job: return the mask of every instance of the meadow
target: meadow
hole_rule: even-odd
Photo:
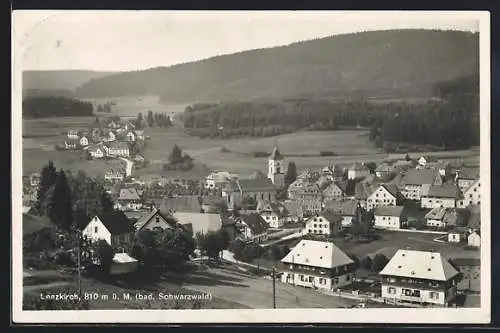
[[[369,161],[379,162],[385,159],[403,158],[405,154],[387,154],[376,148],[369,141],[367,131],[363,129],[331,131],[307,131],[280,135],[275,137],[223,139],[203,139],[186,135],[182,127],[182,123],[177,123],[174,127],[166,129],[158,128],[145,128],[145,134],[151,137],[143,154],[151,162],[147,167],[135,170],[134,176],[149,174],[162,174],[167,176],[194,179],[204,177],[211,170],[228,170],[236,173],[247,174],[257,171],[267,173],[267,157],[252,157],[253,152],[271,152],[276,145],[285,156],[285,166],[293,159],[299,171],[306,168],[317,169],[330,164],[348,167],[356,162]],[[37,171],[51,159],[58,168],[82,170],[93,176],[101,175],[111,166],[118,165],[120,161],[82,161],[78,152],[54,151],[54,145],[63,143],[68,129],[88,128],[95,125],[95,117],[58,117],[60,118],[23,119],[23,173],[27,174]],[[148,110],[175,115],[184,111],[185,105],[162,105],[155,96],[113,98],[91,101],[95,104],[103,104],[107,102],[115,102],[111,113],[100,113],[95,115],[101,119],[116,115],[123,117],[136,117],[139,112],[146,114]],[[189,172],[175,171],[163,172],[162,167],[175,144],[195,159],[195,168]],[[444,159],[461,163],[479,164],[479,150],[466,150],[428,153]],[[321,151],[333,152],[336,156],[320,156]],[[419,153],[411,156],[416,158],[425,153]]]

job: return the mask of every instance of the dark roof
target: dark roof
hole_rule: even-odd
[[[242,179],[236,180],[236,181],[243,192],[248,192],[269,191],[273,191],[277,189],[275,185],[268,179],[267,178],[263,179],[258,178],[256,179]]]
[[[406,174],[403,179],[403,184],[408,185],[414,185],[433,184],[436,178],[439,174],[438,170],[432,169],[410,169]]]
[[[166,198],[160,206],[160,210],[163,212],[168,212],[172,210],[176,212],[189,212],[200,213],[202,209],[199,198],[195,196],[177,196],[179,197]]]
[[[282,155],[280,153],[278,149],[279,148],[274,148],[272,153],[269,158],[271,160],[282,160],[284,159]]]
[[[431,186],[428,193],[428,197],[449,198],[459,198],[460,196],[460,192],[459,188],[455,186],[439,185],[434,185],[436,186]]]
[[[457,171],[457,177],[463,179],[479,179],[480,177],[480,168],[478,167],[464,167],[458,170]]]
[[[276,213],[279,217],[284,217],[288,216],[288,212],[286,207],[282,204],[277,202],[273,202],[266,200],[264,201],[259,202],[257,209],[258,210],[262,212],[269,211]]]
[[[327,209],[326,209],[322,211],[317,215],[320,215],[326,219],[330,222],[341,222],[342,220],[342,216],[331,210]]]
[[[123,212],[119,211],[114,211],[112,212],[101,214],[96,215],[112,235],[117,235],[127,233],[135,231],[135,229],[130,221]]]
[[[254,235],[261,234],[265,232],[268,228],[268,225],[260,215],[256,213],[249,213],[247,214],[240,214],[240,219],[246,223]]]
[[[359,202],[356,200],[350,200],[338,201],[332,200],[325,203],[325,207],[329,210],[343,216],[353,216],[357,213],[356,212]]]
[[[147,214],[142,216],[136,223],[137,229],[139,230],[141,229],[156,216],[158,215],[164,220],[170,223],[173,228],[176,224],[174,219],[166,214],[163,214],[160,210],[154,209],[152,211]]]
[[[458,267],[471,266],[480,266],[480,259],[474,258],[456,258],[451,260],[454,265]]]
[[[47,228],[52,228],[53,226],[50,221],[44,218],[29,214],[23,214],[23,236],[39,232],[40,231]]]
[[[405,200],[404,199],[404,197],[399,190],[399,189],[396,184],[390,183],[381,184],[381,186],[385,188],[389,193],[397,199]]]
[[[239,191],[239,184],[237,180],[235,179],[233,179],[228,182],[224,188],[224,191],[229,192],[235,192]]]
[[[383,216],[399,216],[403,213],[404,207],[402,206],[383,206],[381,207],[376,207],[374,211],[374,215]]]

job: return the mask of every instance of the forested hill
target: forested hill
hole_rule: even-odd
[[[65,90],[66,91],[72,91],[77,87],[89,80],[106,76],[117,73],[113,72],[104,72],[84,70],[28,70],[23,71],[22,80],[22,85],[23,91],[43,91],[44,95],[48,95],[50,91],[56,91],[55,93]]]
[[[82,97],[111,97],[146,94],[158,94],[164,102],[192,102],[238,101],[295,96],[305,96],[316,98],[323,95],[333,96],[338,92],[361,91],[364,98],[376,94],[405,94],[400,97],[426,97],[430,95],[430,87],[436,82],[477,73],[479,65],[478,55],[479,45],[477,33],[457,31],[411,30],[390,30],[365,32],[335,36],[297,43],[286,46],[248,51],[229,55],[219,56],[196,62],[124,73],[93,79],[76,89],[76,93]]]
[[[244,102],[200,103],[188,107],[183,115],[184,127],[188,134],[205,138],[228,138],[246,136],[272,136],[284,133],[291,133],[300,130],[334,130],[344,127],[364,127],[371,128],[370,139],[379,147],[389,144],[407,143],[417,145],[431,145],[440,149],[460,149],[479,144],[479,88],[477,76],[467,76],[440,82],[430,87],[434,98],[424,101],[409,103],[405,101],[387,103],[373,102],[363,100],[330,102],[326,100],[308,99],[290,99]]]

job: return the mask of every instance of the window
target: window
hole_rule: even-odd
[[[338,284],[339,282],[339,278],[334,278],[333,281],[334,284]]]
[[[317,224],[312,225],[315,227],[313,228],[317,228]],[[316,220],[316,219],[315,218],[315,220]]]
[[[349,281],[350,280],[350,276],[348,273],[346,276],[346,281]]]
[[[433,299],[437,299],[439,298],[439,294],[436,292],[430,292],[430,298]]]
[[[311,233],[312,232],[311,229],[308,229],[308,233]]]
[[[304,275],[300,275],[299,278],[300,276],[300,281],[304,281]]]
[[[391,294],[395,294],[396,292],[396,288],[392,287],[389,287],[388,289],[388,293]]]
[[[98,232],[98,228],[96,225],[94,228],[94,233],[97,233]]]
[[[160,223],[160,219],[159,216],[156,216],[156,223]]]
[[[309,282],[312,283],[314,279],[314,277],[310,276],[309,277]]]

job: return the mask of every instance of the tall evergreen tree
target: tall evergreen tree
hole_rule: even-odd
[[[182,150],[175,144],[169,156],[169,161],[174,164],[180,162],[182,159]]]
[[[296,166],[295,162],[291,161],[290,161],[287,169],[284,181],[285,181],[285,186],[288,186],[295,181],[297,177],[297,173]]]
[[[139,115],[138,113],[137,118],[135,124],[136,129],[138,129],[138,130],[142,129],[143,121],[144,120],[143,117],[142,113],[139,112]]]
[[[41,177],[37,192],[37,202],[36,207],[38,211],[44,215],[46,215],[45,204],[45,199],[47,191],[55,184],[56,180],[57,174],[56,170],[52,161],[49,161],[48,164],[43,167],[41,173]]]
[[[65,230],[70,230],[72,226],[73,211],[72,208],[71,193],[66,176],[63,170],[60,170],[57,175],[56,181],[54,185],[53,192],[50,199],[50,203],[48,206],[48,216],[53,223],[59,227]]]
[[[149,127],[153,127],[154,123],[154,119],[153,112],[150,110],[149,109],[147,116],[147,123]]]

